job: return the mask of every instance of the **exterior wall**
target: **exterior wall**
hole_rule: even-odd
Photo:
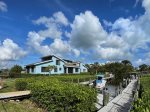
[[[81,72],[88,72],[87,68],[82,64],[84,63],[80,63],[80,68]]]
[[[75,69],[77,68],[73,68],[73,73],[75,74],[79,74],[80,72],[80,68],[78,68],[78,72],[77,73]]]
[[[59,60],[55,57],[52,57],[52,60],[46,63],[37,64],[34,68],[34,72],[33,73],[31,68],[29,69],[29,73],[34,74],[49,74],[49,72],[42,72],[41,69],[43,67],[48,67],[50,65],[58,67],[57,68],[57,72],[54,71],[54,68],[51,72],[51,74],[61,74],[65,73],[64,68],[64,62],[60,60],[60,65],[56,65],[56,60]],[[80,63],[80,67],[79,67],[77,72],[76,73],[76,68],[73,68],[73,74],[80,74],[82,72],[87,72],[87,68],[82,64],[84,63]],[[66,68],[66,73],[68,73],[68,68]],[[61,67],[61,71],[60,69]]]
[[[51,72],[51,74],[63,74],[64,72],[64,65],[63,67],[64,64],[65,63],[60,60],[60,65],[56,65],[56,62],[57,58],[53,57],[52,56],[52,61],[51,61],[47,63],[36,65],[34,70],[34,74],[49,74],[49,72],[42,72],[41,69],[43,67],[47,67],[49,65],[53,65],[57,67],[57,72],[54,72],[54,68]],[[60,69],[61,67],[61,71]]]

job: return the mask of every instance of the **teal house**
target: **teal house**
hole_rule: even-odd
[[[55,66],[53,70],[52,68],[51,74],[79,74],[83,72],[87,72],[88,71],[86,67],[83,63],[79,62],[75,62],[73,61],[60,58],[54,55],[50,55],[42,57],[40,62],[33,63],[25,66],[26,70],[27,73],[34,74],[49,74],[48,70],[47,72],[47,68],[50,64],[50,66]]]

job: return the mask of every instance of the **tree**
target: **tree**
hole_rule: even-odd
[[[128,60],[124,60],[121,62],[125,65],[132,65],[130,61]]]
[[[50,76],[52,70],[56,68],[56,66],[48,65],[47,70],[49,73]]]
[[[100,72],[109,72],[113,74],[114,74],[114,78],[113,83],[114,84],[118,85],[123,79],[124,78],[128,77],[129,76],[129,72],[132,72],[134,69],[132,65],[132,63],[127,60],[126,60],[122,62],[116,62],[108,63],[104,65],[101,65],[100,68]]]
[[[149,70],[149,66],[145,64],[143,64],[139,66],[139,71],[148,71]]]
[[[96,61],[93,65],[94,71],[95,69],[95,73],[96,75],[99,68],[99,63],[97,62]]]
[[[21,73],[22,69],[23,68],[19,65],[15,65],[10,69],[10,73]]]

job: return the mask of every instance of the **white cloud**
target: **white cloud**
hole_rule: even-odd
[[[128,18],[120,18],[118,19],[113,23],[105,21],[104,20],[104,24],[109,28],[111,27],[111,31],[108,35],[107,40],[102,43],[104,44],[101,44],[101,49],[99,50],[101,53],[104,52],[104,54],[100,55],[102,58],[109,59],[116,59],[114,58],[118,59],[122,57],[123,58],[133,57],[135,58],[139,48],[146,49],[148,50],[149,48],[150,47],[146,44],[150,42],[149,34],[150,35],[149,29],[150,23],[150,4],[150,0],[143,0],[143,5],[145,8],[145,14],[135,19],[130,17]],[[115,54],[115,53],[119,55],[118,56],[116,55]],[[108,51],[108,55],[107,53]],[[140,59],[139,61],[141,61]]]
[[[58,13],[54,13],[53,16],[56,22],[56,23],[60,23],[66,26],[70,24],[69,23],[68,20],[62,12],[56,12]]]
[[[42,54],[53,53],[62,55],[66,53],[73,53],[77,56],[80,56],[80,54],[85,55],[88,57],[88,55],[98,59],[105,59],[111,61],[115,60],[128,59],[135,58],[136,56],[135,52],[136,53],[138,53],[139,48],[146,49],[147,51],[150,47],[146,44],[150,42],[149,34],[150,35],[149,29],[150,23],[150,0],[143,0],[142,4],[145,9],[145,13],[142,15],[138,17],[119,18],[113,23],[106,21],[104,21],[105,26],[109,31],[110,32],[105,31],[98,17],[94,15],[91,11],[86,11],[85,13],[81,13],[78,15],[76,15],[71,26],[71,30],[70,32],[62,30],[60,26],[69,26],[69,23],[67,19],[64,15],[64,14],[60,12],[53,14],[53,16],[48,18],[46,17],[42,17],[35,21],[34,22],[35,24],[40,25],[44,25],[48,29],[44,30],[41,30],[34,35],[38,35],[36,37],[32,36],[28,38],[31,40],[30,46],[31,46],[35,49]],[[43,41],[47,38],[51,38],[54,42],[48,45],[42,45]],[[64,33],[68,38],[64,41],[62,37]],[[140,64],[142,60],[138,60]]]
[[[41,45],[42,43],[46,38],[45,37],[41,37],[38,33],[34,32],[29,32],[28,34],[27,43],[31,49],[33,53],[33,50],[41,54],[46,55],[50,53],[51,52],[48,45]]]
[[[7,7],[6,3],[5,3],[2,1],[0,1],[0,11],[5,12],[7,12]]]
[[[140,59],[139,59],[135,61],[136,65],[140,65],[145,63],[144,60]]]
[[[64,55],[70,52],[71,50],[71,48],[67,41],[63,41],[60,39],[55,39],[53,43],[50,45],[50,49],[51,49],[53,54],[59,55],[61,55],[59,56]]]
[[[80,55],[80,51],[76,49],[72,49],[72,50],[76,57],[79,57]]]
[[[104,30],[99,21],[98,17],[96,17],[91,11],[87,11],[84,13],[80,13],[80,15],[76,15],[72,25],[71,26],[72,30],[71,33],[70,42],[71,40],[71,45],[72,45],[77,48],[86,49],[92,48],[95,47],[106,38],[107,34]]]
[[[102,47],[98,47],[95,51],[95,53],[93,54],[96,58],[110,60],[108,61],[118,60],[129,59],[131,56],[130,52],[128,52],[128,49],[119,48],[105,47],[106,48]]]
[[[39,25],[43,25],[47,28],[43,30],[41,30],[37,33],[42,37],[46,38],[46,37],[54,39],[55,38],[61,38],[62,33],[61,28],[61,26],[68,26],[69,24],[68,20],[64,15],[62,12],[57,12],[53,14],[52,17],[44,17],[46,16],[41,17],[38,19],[33,21],[34,24]]]
[[[150,0],[143,0],[142,4],[146,11],[146,13],[150,13]]]
[[[19,46],[10,39],[5,39],[1,45],[0,46],[0,52],[1,56],[0,54],[0,60],[17,60],[24,56],[26,53],[26,52],[22,50]]]
[[[41,55],[45,55],[54,54],[60,56],[64,56],[68,54],[73,53],[77,56],[81,55],[79,51],[75,49],[70,46],[69,41],[65,40],[64,41],[62,37],[63,31],[62,33],[61,29],[62,31],[61,26],[68,26],[69,24],[68,20],[67,19],[62,12],[55,12],[52,17],[41,17],[33,22],[35,23],[33,24],[39,25],[43,25],[47,28],[45,30],[41,30],[37,32],[33,31],[30,31],[28,34],[27,44],[28,44],[30,48],[38,53],[43,54]],[[46,44],[44,46],[44,41],[48,38],[52,39],[52,43]]]
[[[35,24],[40,25],[44,25],[49,28],[50,27],[52,26],[50,25],[58,25],[56,24],[61,25],[59,24],[67,26],[68,24],[69,26],[69,21],[68,20],[62,12],[57,12],[55,13],[50,17],[47,17],[43,16],[38,19],[33,21]]]

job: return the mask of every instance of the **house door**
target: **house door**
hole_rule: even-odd
[[[71,73],[72,75],[73,71],[73,67],[69,67],[68,69],[68,73]]]

